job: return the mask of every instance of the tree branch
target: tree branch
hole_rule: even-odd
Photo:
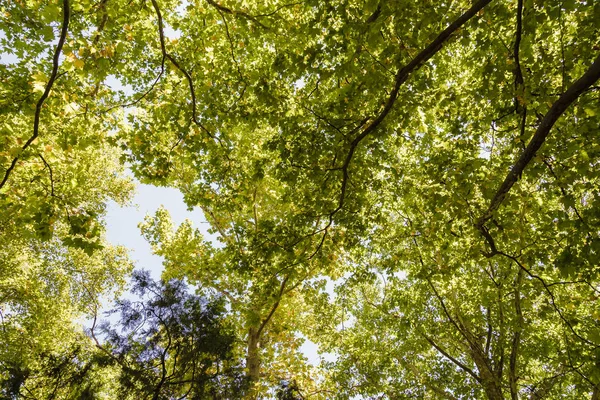
[[[38,154],[38,155],[41,159],[46,167],[48,168],[50,181],[51,185],[51,195],[52,197],[56,197],[55,194],[54,185],[53,172],[51,167],[42,155],[43,154]]]
[[[348,168],[358,145],[362,140],[375,131],[392,109],[395,102],[398,96],[399,90],[403,83],[406,82],[411,73],[419,69],[421,65],[433,57],[443,46],[450,36],[492,1],[490,0],[480,0],[453,22],[444,30],[422,51],[407,64],[396,72],[394,86],[383,108],[375,118],[355,138],[351,143],[343,165],[338,169],[342,171],[343,176],[342,180],[341,191],[337,208],[331,214],[337,213],[343,206],[349,177],[348,172]],[[365,119],[357,128],[362,128],[369,119]]]
[[[430,338],[425,334],[421,332],[421,334],[425,339],[429,343],[439,352],[451,361],[460,368],[466,372],[470,375],[479,383],[481,383],[481,378],[471,369],[464,364],[459,361],[446,352],[444,349],[439,346]]]
[[[519,158],[513,165],[511,169],[490,203],[489,207],[476,224],[480,232],[482,226],[491,218],[493,213],[497,210],[510,190],[544,142],[554,124],[558,119],[575,100],[600,78],[600,56],[598,56],[587,71],[564,93],[553,104],[550,109],[543,118],[534,135],[524,151]]]
[[[163,64],[166,57],[185,77],[188,83],[192,102],[192,121],[206,133],[211,139],[215,138],[213,134],[197,119],[197,105],[195,91],[192,78],[188,71],[185,70],[171,54],[167,52],[165,43],[163,19],[161,12],[156,0],[151,0],[157,16],[159,32],[161,50],[163,57]]]
[[[498,254],[502,255],[512,260],[526,273],[531,277],[539,281],[543,286],[545,290],[548,294],[551,300],[551,304],[561,319],[573,334],[576,337],[581,341],[591,346],[595,349],[600,347],[600,345],[593,342],[583,337],[578,333],[574,330],[573,326],[566,318],[560,309],[556,304],[555,297],[550,289],[544,279],[528,270],[517,258],[509,254],[499,251]]]
[[[491,311],[489,305],[486,309],[486,320],[488,329],[487,329],[485,349],[484,351],[485,355],[489,357],[490,351],[491,342],[493,330],[492,327],[490,320],[491,320]]]
[[[218,3],[213,0],[207,0],[208,3],[215,8],[220,12],[223,12],[235,16],[241,16],[255,23],[261,27],[265,29],[270,29],[259,21],[253,16],[247,13],[240,11],[231,9]]]
[[[257,331],[257,337],[260,337],[261,333],[264,329],[274,314],[279,305],[288,280],[289,278],[289,274],[282,282],[281,284],[279,293],[277,299],[268,315],[262,322],[258,330]]]
[[[519,53],[520,49],[520,45],[522,37],[522,24],[523,4],[523,0],[518,0],[517,11],[517,22],[516,37],[514,47],[513,55],[515,63],[515,88],[517,92],[522,89],[524,82],[523,76],[520,63],[520,58]],[[517,97],[516,102],[516,107],[518,110],[519,100]]]
[[[39,129],[41,110],[44,103],[48,97],[51,90],[57,77],[58,72],[60,55],[67,35],[70,18],[70,7],[69,0],[63,0],[63,19],[60,37],[54,53],[52,72],[49,80],[42,95],[36,105],[34,120],[33,133],[32,135],[21,148],[21,152],[27,149],[39,135]],[[10,166],[6,171],[4,176],[0,184],[0,189],[4,186],[19,159],[19,155],[16,155],[12,161]]]

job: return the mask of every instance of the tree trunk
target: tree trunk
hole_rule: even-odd
[[[251,388],[259,380],[260,374],[260,356],[259,352],[260,348],[260,333],[257,327],[251,326],[248,331],[246,364],[247,368],[247,376],[250,382]],[[253,390],[251,390],[251,395],[252,397]]]
[[[491,367],[489,361],[483,351],[483,350],[476,341],[474,337],[471,337],[470,349],[471,356],[477,367],[481,379],[481,383],[489,400],[504,400],[504,396],[501,387],[501,383]]]

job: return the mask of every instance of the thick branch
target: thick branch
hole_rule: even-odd
[[[517,15],[517,21],[516,36],[513,53],[515,64],[514,77],[515,75],[515,98],[514,100],[516,112],[521,115],[520,132],[520,138],[524,141],[527,116],[527,109],[525,99],[524,100],[525,92],[524,80],[520,60],[520,46],[522,35],[523,0],[518,0]]]
[[[70,18],[70,7],[69,0],[63,0],[63,20],[60,37],[54,53],[52,71],[48,82],[42,95],[36,105],[34,120],[33,134],[25,143],[20,151],[25,151],[39,135],[39,128],[41,111],[42,107],[50,92],[58,75],[59,61],[60,55],[67,35]],[[0,189],[4,186],[19,159],[18,154],[12,161],[10,166],[6,171],[4,176],[0,184]]]
[[[377,6],[376,10],[373,13],[366,21],[367,25],[368,24],[375,22],[377,20],[381,13],[381,3],[382,5],[381,1]]]
[[[579,79],[563,94],[559,98],[551,107],[542,120],[534,135],[524,151],[512,167],[505,179],[492,200],[488,209],[477,223],[478,228],[482,226],[492,217],[493,212],[499,208],[506,196],[521,174],[540,148],[549,134],[552,127],[558,119],[574,101],[600,78],[600,56],[598,56],[590,67],[583,76]]]
[[[490,400],[502,399],[502,395],[500,385],[500,377],[494,374],[493,366],[491,364],[481,345],[477,341],[476,336],[471,333],[458,316],[458,321],[454,320],[451,316],[443,300],[437,291],[429,278],[426,279],[441,305],[447,317],[465,339],[468,344],[470,355],[480,373],[478,381],[484,388]]]
[[[506,326],[504,317],[503,296],[503,285],[501,284],[497,286],[498,313],[499,331],[499,336],[496,348],[492,352],[492,359],[496,373],[497,379],[502,382],[503,372],[504,372],[505,334]]]
[[[490,349],[492,337],[493,330],[490,320],[491,322],[491,312],[490,307],[487,307],[486,312],[487,332],[486,336],[485,349],[484,351],[485,355],[489,357],[490,353]]]
[[[289,278],[289,274],[282,282],[280,288],[280,290],[278,294],[277,299],[268,315],[262,322],[257,332],[257,336],[260,337],[261,334],[264,329],[272,317],[277,309],[279,305],[287,283]]]
[[[343,174],[340,196],[338,206],[332,213],[332,215],[338,212],[343,206],[349,176],[348,173],[348,168],[358,145],[365,138],[376,130],[391,110],[398,96],[399,90],[403,83],[407,81],[408,77],[422,65],[434,56],[439,51],[450,36],[492,1],[490,0],[480,0],[453,22],[444,30],[422,51],[407,64],[396,72],[394,86],[382,110],[362,131],[351,143],[343,165],[339,168]],[[358,126],[362,128],[367,121]]]
[[[452,23],[443,31],[421,52],[407,64],[398,71],[395,76],[395,84],[381,112],[365,127],[370,118],[368,117],[362,120],[354,129],[347,133],[347,136],[351,135],[358,131],[364,127],[360,134],[354,138],[342,166],[328,169],[331,171],[342,171],[342,181],[339,199],[337,207],[330,212],[328,216],[329,221],[325,227],[318,230],[311,235],[322,232],[322,237],[315,250],[308,259],[312,259],[321,249],[332,225],[334,215],[341,210],[344,204],[349,177],[348,169],[354,154],[358,146],[362,140],[375,131],[391,110],[397,98],[401,86],[407,80],[411,73],[415,71],[424,63],[434,56],[442,47],[446,40],[448,40],[452,34],[473,17],[484,7],[492,1],[490,0],[480,0]],[[366,22],[372,22],[371,19],[379,17],[377,12]]]

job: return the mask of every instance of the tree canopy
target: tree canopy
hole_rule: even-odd
[[[288,1],[210,0],[16,0],[0,3],[0,237],[1,383],[4,396],[36,398],[118,397],[124,390],[146,398],[295,398],[600,399],[600,2],[581,0],[412,0],[389,2],[374,0]],[[101,339],[77,326],[77,318],[97,317],[102,297],[119,295],[132,268],[125,249],[111,245],[104,237],[107,201],[126,204],[134,187],[127,169],[141,182],[180,189],[189,208],[201,208],[219,242],[209,242],[189,220],[175,227],[165,206],[139,224],[141,232],[164,262],[163,283],[150,283],[137,274],[137,287],[155,295],[144,315],[122,300],[125,333],[107,326]],[[308,338],[332,359],[312,366],[299,348]],[[205,351],[183,345],[197,336],[207,335],[215,346]],[[177,293],[183,279],[196,288],[198,297]],[[96,376],[87,387],[80,383],[86,374]],[[137,332],[133,320],[150,325]],[[193,305],[214,301],[214,309]],[[122,376],[120,388],[110,377]]]

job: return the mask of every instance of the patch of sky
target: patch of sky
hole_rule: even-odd
[[[114,75],[108,75],[104,82],[108,87],[114,91],[119,92],[123,92],[127,96],[131,96],[134,92],[133,88],[130,84],[125,84],[118,78]]]
[[[300,350],[306,357],[309,364],[313,366],[319,366],[323,362],[335,362],[338,357],[334,353],[326,352],[320,352],[318,344],[315,343],[303,335],[299,336],[304,339],[304,341],[300,348]]]
[[[13,64],[18,62],[18,57],[13,53],[9,51],[11,47],[6,44],[7,40],[6,35],[1,29],[0,31],[0,42],[3,45],[2,48],[10,52],[0,52],[0,64],[7,65]]]
[[[0,64],[7,66],[9,66],[13,64],[17,64],[19,61],[19,59],[15,54],[3,52],[1,53],[0,54]]]
[[[178,39],[181,37],[182,33],[179,29],[175,29],[171,27],[168,23],[165,22],[163,31],[166,38],[171,40]]]
[[[130,204],[122,207],[113,202],[108,203],[106,218],[106,238],[112,245],[121,245],[129,249],[131,258],[134,263],[134,268],[148,270],[152,279],[159,280],[164,269],[162,258],[153,254],[150,244],[143,238],[138,226],[147,215],[153,216],[160,207],[164,206],[170,213],[173,223],[177,227],[187,219],[193,223],[194,227],[198,227],[206,240],[217,243],[216,237],[208,232],[209,225],[200,209],[196,208],[190,211],[184,202],[182,193],[176,189],[152,186],[137,182],[137,188],[136,193]],[[113,323],[117,322],[118,316],[113,314],[109,319],[103,314],[113,307],[111,299],[101,299],[101,307],[98,318]],[[133,302],[140,299],[132,293],[128,291],[120,297]],[[93,319],[79,321],[86,329],[91,328]]]
[[[479,158],[483,158],[484,159],[489,160],[492,154],[493,149],[494,145],[493,142],[489,144],[482,138],[480,139],[479,146]]]
[[[168,21],[163,21],[164,25],[163,33],[166,38],[172,40],[181,38],[182,34],[181,30],[173,28]],[[187,10],[190,5],[188,1],[182,1],[174,10],[174,14],[179,18],[183,18],[187,12]]]
[[[301,79],[296,80],[293,84],[295,88],[299,90],[303,88],[304,87],[306,83],[304,77],[299,78]]]
[[[194,226],[199,228],[203,236],[215,246],[222,246],[217,240],[217,236],[208,232],[209,226],[201,210],[196,208],[190,211],[184,202],[183,195],[177,189],[152,186],[138,183],[136,194],[130,205],[122,207],[113,202],[108,205],[106,220],[107,224],[107,240],[113,244],[123,245],[129,249],[136,268],[149,270],[153,279],[160,279],[163,269],[162,258],[152,254],[152,248],[141,235],[138,225],[146,215],[154,215],[160,206],[166,206],[176,227],[187,219],[191,221]],[[332,353],[319,353],[318,345],[304,337],[305,341],[299,350],[307,357],[311,365],[318,365],[323,361],[334,361],[338,358]],[[133,301],[137,299],[132,293],[127,293],[122,297]],[[111,307],[110,302],[104,300],[102,309],[106,310]],[[93,320],[83,321],[84,328],[90,328]],[[107,320],[113,323],[118,321],[118,316],[114,315]],[[333,293],[333,287],[329,287],[328,292]]]
[[[107,238],[111,243],[125,246],[131,250],[137,268],[149,269],[153,279],[159,279],[163,270],[162,259],[152,254],[151,247],[141,235],[138,226],[143,220],[146,215],[153,215],[162,205],[168,210],[175,226],[179,225],[188,218],[201,232],[206,239],[216,244],[216,237],[208,232],[209,225],[200,209],[196,208],[190,211],[184,202],[182,193],[176,189],[152,186],[138,183],[137,192],[130,206],[121,207],[115,203],[109,203],[107,211]]]

